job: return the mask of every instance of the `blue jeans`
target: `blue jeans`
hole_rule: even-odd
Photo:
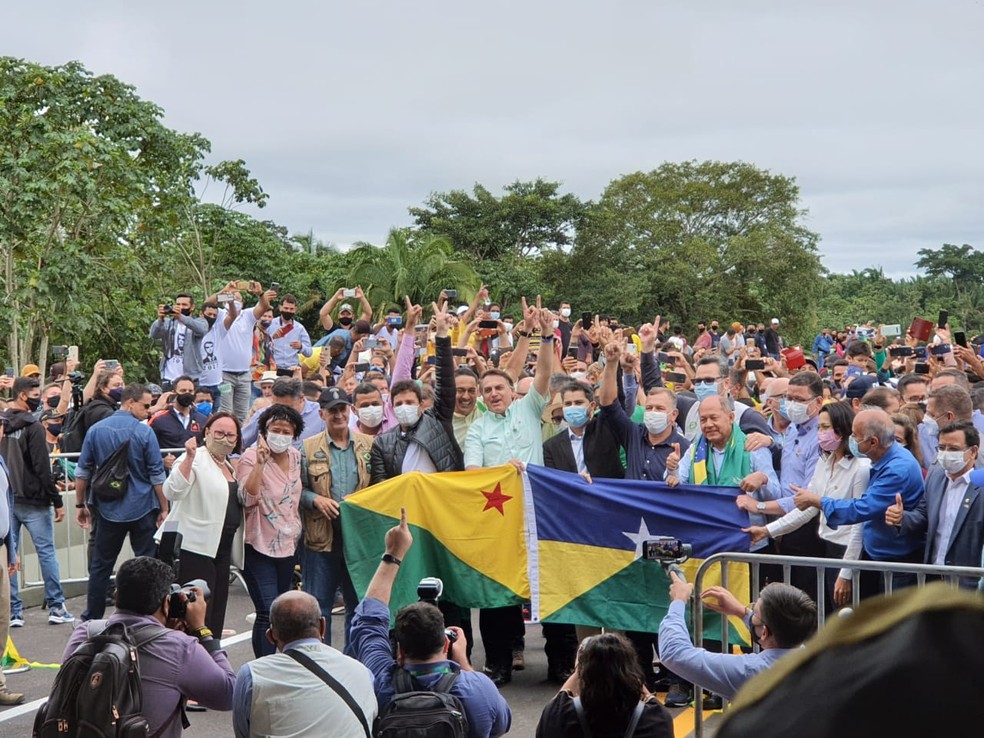
[[[302,589],[319,600],[322,616],[326,618],[327,624],[324,642],[331,645],[332,608],[336,591],[340,586],[345,604],[344,633],[344,652],[349,654],[351,620],[359,601],[346,565],[341,547],[336,545],[336,550],[325,552],[316,552],[304,547],[302,554]]]
[[[20,539],[22,525],[26,527],[31,537],[38,556],[45,588],[45,599],[48,607],[61,607],[64,602],[64,596],[60,581],[59,563],[55,552],[54,537],[53,509],[49,506],[42,507],[15,501],[13,513],[13,536],[15,551]],[[18,577],[16,573],[10,579],[10,590],[11,614],[22,613],[22,603],[19,597]]]
[[[247,544],[245,548],[245,565],[242,573],[254,606],[256,615],[252,631],[252,645],[255,658],[276,653],[276,648],[266,637],[266,632],[270,625],[270,608],[275,598],[291,588],[292,579],[296,556],[279,558],[269,557],[255,550],[252,546]]]
[[[156,545],[154,539],[158,510],[153,510],[137,520],[124,522],[111,521],[99,515],[98,508],[92,508],[92,515],[98,518],[90,568],[87,596],[87,606],[81,617],[83,621],[102,618],[105,612],[107,594],[109,587],[110,577],[128,534],[133,552],[135,557],[144,556],[154,557],[156,553]]]

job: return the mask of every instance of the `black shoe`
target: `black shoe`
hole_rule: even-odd
[[[702,706],[703,710],[707,711],[712,710],[723,710],[723,699],[719,696],[705,691],[703,695]]]
[[[548,669],[548,680],[553,683],[560,685],[563,685],[570,677],[574,669],[560,668]]]
[[[516,649],[512,651],[511,669],[517,671],[522,671],[525,667],[525,662],[524,651],[521,649]]]
[[[674,683],[672,679],[668,677],[664,677],[655,680],[649,690],[651,693],[666,692],[670,690]]]
[[[511,668],[493,667],[486,666],[483,670],[484,673],[489,676],[495,686],[500,687],[510,682],[511,680]]]
[[[675,683],[670,686],[663,704],[668,707],[687,707],[693,699],[693,692],[690,686],[679,683]]]

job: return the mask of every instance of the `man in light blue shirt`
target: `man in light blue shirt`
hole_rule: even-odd
[[[150,391],[143,384],[131,383],[124,388],[120,409],[111,416],[93,425],[86,434],[76,469],[76,491],[77,522],[82,527],[88,527],[92,516],[97,520],[88,587],[87,607],[80,617],[84,620],[103,618],[110,576],[128,534],[133,555],[154,557],[156,551],[154,535],[168,513],[168,504],[162,488],[166,478],[159,445],[155,434],[145,422],[152,406]],[[90,479],[124,441],[128,441],[128,476],[125,494],[118,499],[106,500],[89,493],[88,484]]]
[[[675,573],[671,573],[670,607],[659,628],[659,660],[678,675],[730,701],[746,681],[770,666],[792,649],[797,648],[816,632],[817,606],[804,592],[790,585],[773,582],[762,589],[756,602],[750,607],[743,606],[732,593],[723,587],[713,586],[701,593],[702,605],[726,616],[741,618],[747,626],[753,640],[761,649],[758,653],[742,654],[713,653],[692,644],[684,611],[693,593],[693,585],[679,579]]]
[[[270,325],[266,330],[272,341],[274,362],[279,370],[289,370],[299,365],[298,354],[309,357],[312,353],[312,347],[309,335],[305,327],[299,322],[295,320],[297,307],[296,298],[288,293],[282,300],[278,317],[272,320]]]

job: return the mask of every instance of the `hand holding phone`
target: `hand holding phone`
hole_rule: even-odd
[[[119,361],[114,359],[104,359],[104,368],[110,371],[114,371],[119,368]]]
[[[967,348],[968,344],[967,340],[966,333],[962,331],[958,331],[953,333],[955,343],[960,346]]]
[[[344,288],[343,292],[343,296],[347,298],[354,298],[356,295],[356,290],[353,288]]]
[[[765,363],[763,359],[748,358],[745,362],[745,368],[750,371],[764,371],[765,367]]]
[[[937,327],[943,329],[947,327],[948,321],[948,310],[941,310],[939,313]]]

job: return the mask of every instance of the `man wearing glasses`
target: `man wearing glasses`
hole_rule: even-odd
[[[675,573],[671,573],[670,608],[659,627],[659,656],[662,663],[686,680],[694,682],[730,701],[746,681],[770,666],[789,651],[798,647],[815,632],[817,623],[817,606],[804,591],[783,583],[771,583],[762,589],[757,600],[750,606],[744,607],[731,592],[719,586],[710,587],[700,594],[703,606],[725,615],[742,619],[760,650],[756,653],[741,654],[713,653],[693,645],[688,631],[685,609],[693,594],[693,585],[679,579]]]
[[[119,411],[90,427],[84,440],[76,472],[76,495],[77,523],[86,529],[94,518],[97,522],[89,577],[87,607],[80,617],[84,621],[103,617],[110,576],[127,534],[134,556],[155,556],[154,534],[167,515],[168,504],[163,492],[163,483],[166,479],[159,445],[153,430],[143,422],[148,418],[152,404],[151,394],[144,384],[133,383],[124,387]],[[125,493],[117,499],[100,500],[88,491],[89,481],[100,467],[125,442],[129,443],[127,454],[129,474]]]

